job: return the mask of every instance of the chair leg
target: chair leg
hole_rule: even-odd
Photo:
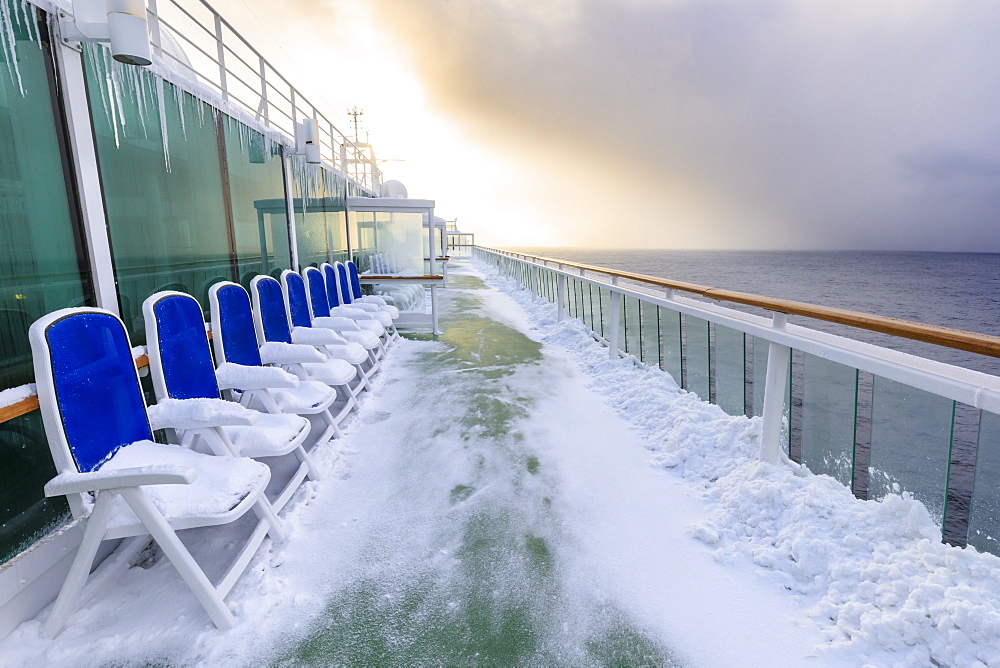
[[[140,488],[123,488],[120,493],[145,526],[182,577],[216,626],[223,631],[230,628],[235,624],[235,618],[201,568],[180,540],[173,529]]]
[[[278,518],[272,505],[267,499],[262,496],[253,506],[253,512],[258,518],[268,526],[267,533],[275,544],[284,542],[287,538],[287,533],[281,520]]]
[[[83,538],[51,613],[42,630],[42,637],[53,638],[59,633],[72,610],[72,605],[83,586],[88,576],[99,546],[102,541],[116,494],[112,491],[100,491],[91,514],[87,519]]]

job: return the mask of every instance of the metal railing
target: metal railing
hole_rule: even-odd
[[[365,188],[378,192],[382,177],[371,146],[348,137],[336,127],[332,120],[305,96],[205,0],[148,0],[149,31],[155,59],[167,69],[205,87],[225,103],[236,106],[260,123],[294,139],[296,123],[315,118],[320,134],[320,152],[323,159]]]
[[[774,463],[789,459],[837,479],[861,498],[881,498],[888,494],[906,492],[923,502],[940,523],[945,541],[1000,553],[1000,382],[997,377],[789,323],[787,315],[800,315],[1000,358],[1000,338],[863,313],[765,297],[560,260],[476,246],[473,254],[536,295],[556,304],[559,320],[569,317],[581,320],[595,338],[608,346],[610,358],[633,357],[637,363],[666,371],[684,388],[717,405],[731,415],[761,416],[760,459]],[[695,297],[765,308],[770,317],[736,310]]]

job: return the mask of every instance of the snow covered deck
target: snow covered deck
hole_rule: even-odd
[[[615,360],[572,319],[557,324],[554,305],[531,299],[507,279],[458,264],[441,296],[443,337],[402,343],[345,437],[315,451],[330,476],[305,488],[283,514],[293,534],[286,543],[264,549],[228,599],[238,625],[226,633],[214,628],[168,563],[152,550],[94,594],[53,642],[38,638],[39,621],[28,622],[0,643],[1,665],[144,663],[421,665],[903,665],[1000,663],[1000,558],[941,545],[939,531],[920,503],[894,496],[882,502],[859,501],[832,479],[755,463],[760,420],[731,416],[679,389],[667,374]],[[190,541],[202,555],[225,548],[191,530]]]

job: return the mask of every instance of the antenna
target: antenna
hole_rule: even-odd
[[[359,142],[359,136],[360,116],[364,115],[363,109],[359,110],[356,106],[347,111],[347,115],[352,117],[351,123],[353,124],[354,132],[354,138],[355,142]]]

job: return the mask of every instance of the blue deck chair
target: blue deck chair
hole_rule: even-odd
[[[342,375],[341,366],[346,364],[354,367],[358,381],[349,387],[356,397],[358,392],[370,388],[369,378],[378,370],[371,362],[367,352],[360,344],[349,342],[333,330],[306,328],[298,328],[293,331],[290,325],[281,284],[272,277],[262,275],[252,279],[250,292],[258,343],[273,342],[302,344],[314,346],[330,358],[328,363],[301,365],[302,369],[313,379],[331,384],[331,380]]]
[[[42,633],[51,638],[62,629],[86,580],[102,540],[152,536],[219,629],[231,628],[235,618],[223,601],[268,533],[276,542],[284,539],[281,526],[263,495],[271,475],[267,466],[246,458],[220,457],[199,453],[180,446],[154,443],[152,430],[179,426],[171,421],[149,421],[126,329],[118,317],[98,308],[77,308],[58,310],[37,320],[29,330],[41,414],[57,475],[44,486],[46,496],[66,496],[73,516],[86,522],[82,541]],[[218,585],[213,585],[176,534],[177,530],[228,524],[252,510],[260,521]],[[252,420],[231,417],[221,422],[249,424]],[[132,553],[145,544],[145,538],[131,541]]]
[[[265,368],[265,364],[275,365],[322,361],[325,357],[313,348],[305,346],[289,346],[283,349],[266,350],[258,346],[249,295],[239,284],[227,282],[214,284],[210,291],[210,306],[212,322],[213,344],[220,373],[226,364],[238,365],[227,370],[241,377],[234,382],[239,384],[230,391],[237,395],[241,404],[250,407],[257,406],[269,414],[288,413],[307,416],[314,415],[328,425],[314,442],[318,444],[341,435],[340,426],[354,407],[353,397],[347,388],[343,388],[343,397],[338,398],[338,389],[317,381],[303,381],[279,368]],[[278,372],[293,381],[294,385],[278,379],[273,372]],[[276,385],[265,376],[279,380]],[[256,377],[262,382],[252,382]]]
[[[364,295],[361,288],[359,273],[357,266],[353,261],[349,261],[344,264],[348,274],[348,279],[347,283],[352,297],[352,302],[373,303],[383,306],[388,306],[388,311],[394,320],[399,317],[399,310],[395,305],[395,301],[391,295],[386,294],[376,295]]]
[[[281,275],[281,283],[289,320],[293,328],[293,336],[297,328],[321,328],[335,331],[348,341],[360,344],[366,350],[373,366],[377,367],[384,351],[380,337],[373,332],[357,329],[353,321],[336,317],[323,317],[315,318],[309,304],[305,283],[301,275],[291,270],[284,270]]]
[[[400,338],[393,322],[399,315],[399,311],[393,306],[389,306],[383,302],[369,301],[354,298],[350,283],[349,272],[343,263],[338,262],[333,265],[326,263],[322,264],[322,269],[326,283],[330,306],[338,304],[351,308],[360,308],[369,313],[382,324],[386,331],[386,339],[387,343],[395,342]]]
[[[227,404],[221,397],[221,389],[217,380],[201,307],[197,300],[185,293],[167,291],[153,294],[143,302],[150,373],[157,400],[199,400],[199,406],[209,406],[214,402]],[[321,477],[302,445],[311,431],[308,419],[296,415],[260,414],[253,426],[175,429],[181,445],[193,447],[202,441],[215,455],[234,455],[258,459],[293,455],[300,461],[297,470],[272,502],[276,512],[281,510],[306,477],[317,480]]]
[[[338,262],[333,265],[324,262],[321,267],[327,288],[328,300],[332,308],[338,305],[350,308],[361,309],[369,313],[387,329],[392,326],[393,316],[387,305],[371,301],[368,302],[354,299],[349,283],[348,271],[342,263]]]
[[[354,328],[369,331],[382,338],[386,336],[385,326],[380,322],[374,313],[370,313],[362,309],[344,306],[337,303],[331,303],[327,289],[324,273],[318,267],[308,267],[302,270],[302,275],[305,285],[311,314],[314,319],[318,317],[338,317],[345,318],[354,322]]]

